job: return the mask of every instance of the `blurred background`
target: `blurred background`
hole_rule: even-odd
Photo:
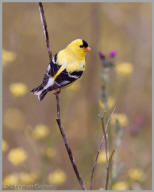
[[[44,3],[44,8],[53,55],[58,51],[63,48],[74,39],[81,38],[87,41],[92,49],[92,52],[87,55],[87,63],[86,70],[82,78],[71,86],[61,92],[60,97],[62,122],[66,131],[73,153],[81,175],[87,186],[89,186],[91,171],[102,134],[101,122],[98,114],[106,109],[110,112],[116,103],[117,108],[111,120],[110,128],[110,132],[112,136],[112,148],[116,150],[113,160],[113,169],[114,181],[110,184],[110,188],[115,189],[141,189],[148,190],[152,189],[152,96],[152,3]],[[47,95],[43,101],[39,102],[36,96],[32,95],[29,91],[41,83],[45,71],[48,64],[49,60],[37,3],[3,3],[3,50],[2,54],[3,66],[3,139],[2,143],[3,159],[3,185],[28,185],[32,184],[45,185],[50,185],[47,189],[80,189],[79,185],[67,155],[63,141],[56,123],[56,103],[55,96],[51,93]],[[106,161],[103,146],[103,149],[98,160],[97,167],[94,178],[94,183],[93,188],[98,190],[104,188],[106,173]],[[117,121],[120,128],[116,132]],[[111,62],[111,66],[107,65]]]

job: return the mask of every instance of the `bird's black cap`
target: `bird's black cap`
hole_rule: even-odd
[[[84,40],[82,40],[83,44],[84,45],[80,45],[81,49],[82,47],[87,48],[88,47],[88,43]]]

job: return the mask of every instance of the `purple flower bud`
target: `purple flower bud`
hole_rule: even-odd
[[[111,51],[110,52],[110,57],[115,57],[117,53],[117,51],[113,50]]]
[[[105,59],[105,54],[104,53],[100,51],[99,54],[99,55],[101,59]]]

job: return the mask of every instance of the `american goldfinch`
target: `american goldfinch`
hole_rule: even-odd
[[[42,84],[30,91],[34,94],[37,95],[39,100],[41,101],[49,91],[58,90],[63,87],[71,83],[80,78],[82,74],[85,69],[85,59],[87,52],[91,51],[91,49],[88,45],[88,44],[85,40],[77,39],[73,41],[66,47],[66,48],[58,52],[58,53],[54,55],[51,61],[47,67]]]

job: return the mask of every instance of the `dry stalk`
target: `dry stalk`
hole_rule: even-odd
[[[92,190],[93,186],[94,173],[96,168],[98,158],[100,153],[102,149],[105,138],[104,137],[104,133],[103,135],[100,142],[97,152],[95,160],[93,164],[91,175],[90,182],[90,190]],[[112,111],[109,117],[105,126],[105,133],[106,133],[108,128],[111,117],[114,112],[116,108],[116,106],[115,106]],[[104,121],[104,113],[103,116],[100,118],[103,118]]]
[[[65,131],[61,123],[60,112],[60,106],[59,95],[57,94],[56,93],[57,110],[57,118],[56,118],[59,129],[65,144],[66,149],[70,160],[73,167],[75,173],[80,185],[83,190],[86,190],[86,188],[80,175],[72,153],[72,151],[68,142],[68,140],[66,136]],[[52,57],[52,53],[49,41],[49,37],[48,33],[46,20],[44,12],[43,5],[40,1],[39,3],[39,7],[41,19],[42,24],[43,28],[44,36],[45,36],[46,44],[48,51],[49,58],[51,61]]]

